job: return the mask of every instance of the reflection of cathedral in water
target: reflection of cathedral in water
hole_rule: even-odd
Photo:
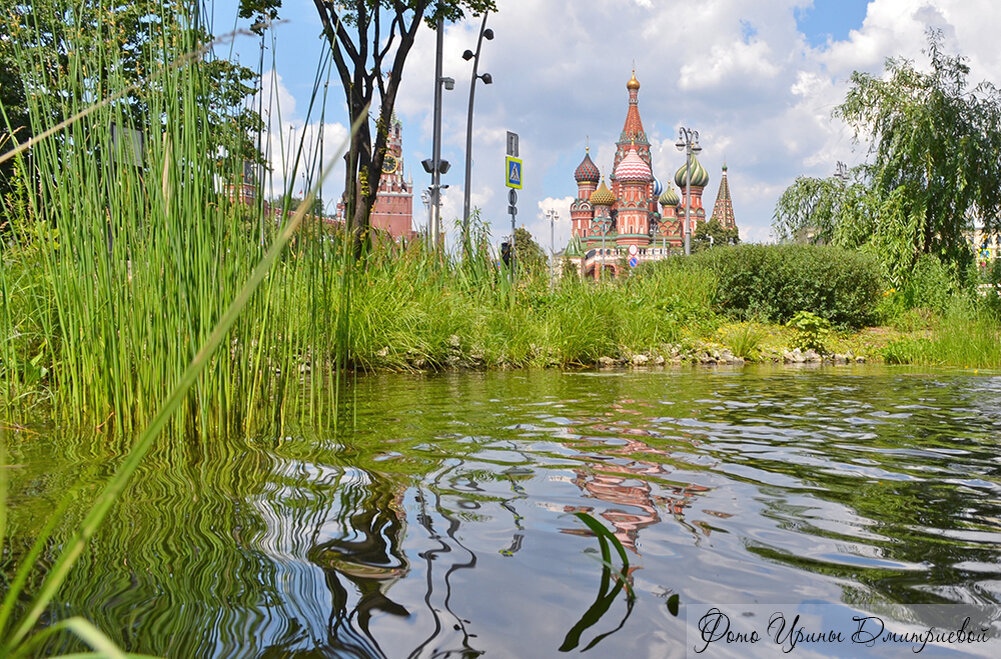
[[[280,523],[269,532],[277,542],[279,572],[274,581],[280,609],[271,608],[271,630],[279,630],[259,657],[263,659],[321,657],[480,656],[480,641],[472,620],[482,619],[484,605],[469,594],[470,583],[489,584],[491,557],[479,559],[462,535],[477,536],[479,523],[493,524],[492,557],[512,560],[508,578],[534,566],[548,575],[551,559],[546,538],[532,510],[586,511],[606,526],[631,553],[642,555],[641,531],[668,518],[695,532],[696,528],[683,520],[696,494],[707,488],[670,483],[669,452],[656,447],[656,431],[596,419],[560,442],[574,454],[575,465],[558,480],[577,493],[556,508],[545,504],[548,494],[538,490],[540,456],[516,440],[503,448],[509,453],[500,463],[483,462],[479,452],[449,460],[416,482],[410,476],[352,467],[318,469],[307,478],[308,486],[287,485],[302,480],[301,465],[294,465],[284,474],[280,507],[264,515]],[[560,534],[593,535],[561,514],[555,527]],[[627,414],[625,399],[612,406],[611,415]],[[566,541],[551,545],[558,551]]]
[[[709,490],[700,485],[668,486],[659,483],[656,490],[669,490],[671,494],[657,494],[651,480],[663,478],[670,473],[659,457],[668,458],[669,454],[635,437],[654,435],[650,432],[641,428],[597,425],[590,429],[601,432],[612,432],[623,444],[601,448],[601,459],[586,460],[587,469],[576,469],[573,481],[587,496],[609,505],[600,510],[598,506],[566,506],[566,512],[587,512],[607,522],[622,545],[638,555],[637,541],[640,531],[661,521],[661,508],[682,522],[686,508],[690,506],[694,495]],[[624,456],[629,461],[615,462],[604,458],[613,455]],[[582,529],[565,529],[570,534],[590,534]],[[652,460],[637,459],[638,454],[655,456]],[[589,438],[599,443],[601,438]]]

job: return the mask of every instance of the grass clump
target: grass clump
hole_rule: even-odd
[[[883,350],[883,357],[889,363],[928,365],[948,365],[969,368],[987,368],[1001,366],[1001,320],[995,312],[986,305],[968,297],[958,297],[951,302],[938,322],[935,330],[906,336],[891,342]]]

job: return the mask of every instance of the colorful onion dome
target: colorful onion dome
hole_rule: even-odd
[[[574,178],[578,183],[585,182],[590,182],[597,183],[599,179],[600,173],[598,169],[589,156],[589,152],[586,151],[585,157],[576,169],[574,173]]]
[[[669,185],[659,196],[658,201],[662,207],[672,207],[676,206],[680,203],[680,199],[678,195],[674,190],[673,186]]]
[[[691,186],[696,187],[705,187],[709,181],[709,176],[707,171],[701,165],[693,153],[691,164]],[[686,186],[686,166],[684,163],[677,171],[675,175],[675,183],[683,190]]]
[[[631,79],[627,82],[627,90],[640,90],[640,84],[635,75],[635,70],[633,70]]]
[[[662,183],[655,175],[653,178],[653,195],[655,199],[665,190]]]
[[[614,195],[605,184],[604,178],[602,178],[600,185],[590,196],[590,203],[594,206],[602,205],[607,206],[611,206],[616,200]]]
[[[614,174],[616,180],[626,182],[634,181],[641,182],[650,182],[653,178],[650,166],[639,156],[634,143],[629,151],[616,168]]]

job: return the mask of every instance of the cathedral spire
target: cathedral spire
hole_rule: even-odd
[[[622,132],[620,136],[619,145],[623,146],[629,144],[632,140],[641,145],[647,145],[649,144],[643,127],[638,108],[638,91],[640,88],[640,84],[635,75],[635,70],[633,70],[632,75],[626,86],[629,93],[628,109]]]
[[[715,219],[719,221],[720,225],[724,228],[731,228],[735,226],[735,220],[731,197],[727,177],[727,166],[725,161],[722,167],[722,174],[719,188],[712,215],[710,220]]]

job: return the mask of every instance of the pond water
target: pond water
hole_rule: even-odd
[[[1001,604],[1001,375],[865,368],[747,368],[737,370],[458,373],[430,377],[362,376],[352,386],[354,428],[271,437],[215,439],[156,449],[60,593],[53,616],[84,615],[128,650],[177,657],[558,657],[582,652],[599,657],[683,657],[700,644],[699,619],[713,607],[764,632],[770,610],[831,627],[864,613],[920,629],[961,624],[933,617],[930,603],[973,611],[972,625],[997,633]],[[115,461],[116,446],[101,434],[82,438],[46,431],[9,436],[10,516],[3,570],[9,576],[45,516],[71,491],[70,520],[78,520]],[[628,558],[632,601],[600,560],[599,542],[573,511],[587,512],[617,536]],[[860,656],[859,647],[803,640],[794,650],[813,656]],[[701,656],[762,656],[766,646],[719,642]],[[993,655],[992,642],[961,646],[931,642],[923,653]],[[912,653],[899,645],[882,647],[886,657]],[[674,594],[681,603],[677,616],[667,606]]]

